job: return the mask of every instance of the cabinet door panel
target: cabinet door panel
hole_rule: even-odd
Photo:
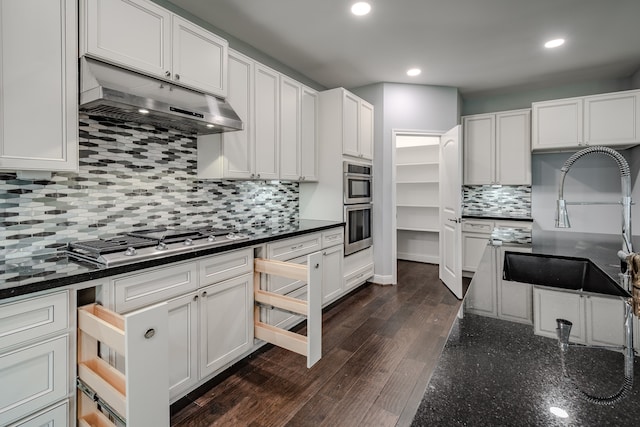
[[[280,81],[280,178],[286,180],[298,180],[301,175],[299,166],[300,164],[300,123],[301,119],[300,114],[301,108],[301,85],[290,79],[281,76]]]
[[[560,318],[573,322],[570,338],[571,342],[586,343],[585,319],[584,306],[581,295],[564,292],[554,291],[538,288],[534,286],[533,294],[534,302],[534,332],[539,335],[556,338],[556,319]]]
[[[586,297],[586,315],[587,323],[586,327],[588,335],[587,339],[589,344],[598,345],[620,346],[625,344],[624,321],[624,302],[619,299],[606,298],[593,296]]]
[[[373,106],[363,101],[360,102],[359,143],[359,149],[361,157],[369,160],[373,159],[373,124],[374,120],[373,111]]]
[[[74,171],[78,168],[78,129],[76,3],[72,0],[43,1],[33,0],[18,1],[1,1],[0,9],[0,169],[21,170]],[[35,116],[39,125],[33,126]]]
[[[181,394],[198,381],[198,336],[197,293],[192,293],[168,302],[169,330],[169,387],[170,399],[178,398]]]
[[[532,104],[532,151],[539,150],[565,148],[576,148],[583,142],[583,103],[582,99],[566,99],[568,100],[552,101]]]
[[[279,150],[278,113],[279,77],[277,72],[256,64],[255,73],[255,144],[256,149],[255,160],[256,167],[255,171],[257,178],[264,179],[279,179],[279,174],[278,166],[279,160]]]
[[[227,56],[228,44],[225,40],[181,18],[173,16],[173,48],[172,55],[173,81],[222,97],[227,97],[227,77],[226,73],[227,67]]]
[[[86,53],[99,58],[145,73],[166,78],[165,72],[171,72],[170,56],[171,48],[171,13],[149,1],[143,0],[85,0],[85,31]]]
[[[493,172],[495,168],[494,160],[495,134],[495,114],[465,118],[464,123],[464,185],[474,185],[491,184],[495,182],[495,176]]]
[[[344,281],[342,263],[344,251],[343,246],[335,246],[323,251],[323,276],[322,303],[324,304],[328,303],[342,295],[344,291]]]
[[[247,274],[200,290],[200,378],[203,378],[215,372],[237,357],[250,349],[253,343],[253,274]]]
[[[343,95],[343,146],[343,154],[359,157],[359,152],[358,142],[359,138],[359,99],[346,91]]]
[[[592,145],[604,145],[615,146],[638,142],[639,138],[638,134],[640,118],[639,103],[640,96],[636,91],[625,94],[614,94],[590,97],[585,98],[584,105],[585,111],[585,143]]]
[[[254,62],[249,58],[235,52],[229,52],[228,65],[228,95],[227,100],[234,109],[244,124],[243,131],[227,132],[222,135],[224,147],[223,151],[224,159],[224,176],[230,178],[249,178],[254,168],[255,149],[253,145],[253,88]]]
[[[317,119],[318,93],[310,88],[303,87],[302,93],[301,114],[301,122],[300,173],[305,181],[316,181],[318,177],[317,135]]]
[[[463,232],[462,237],[463,242],[462,243],[463,251],[462,255],[463,259],[463,271],[475,272],[479,265],[488,243],[489,243],[490,234],[471,234]]]
[[[495,181],[503,185],[531,185],[531,156],[530,133],[530,111],[520,112],[496,114],[496,174]]]

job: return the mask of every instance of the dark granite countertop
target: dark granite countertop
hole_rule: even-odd
[[[507,212],[503,213],[490,212],[472,211],[466,211],[468,212],[463,212],[462,217],[464,219],[474,219],[497,220],[522,221],[528,222],[532,222],[533,218],[529,216],[520,215]]]
[[[581,398],[572,384],[563,378],[557,340],[533,335],[533,326],[465,313],[464,319],[456,319],[442,354],[412,424],[418,426],[637,426],[637,409],[640,404],[640,368],[638,357],[635,358],[634,387],[628,397],[613,406],[603,406],[592,404]],[[567,359],[568,373],[580,390],[597,395],[612,395],[622,385],[624,360],[622,353],[606,350],[575,347],[570,347]],[[551,413],[552,406],[567,411],[568,418],[560,418]]]
[[[0,300],[7,298],[92,280],[187,260],[222,252],[257,245],[276,240],[328,229],[343,226],[344,222],[310,220],[300,220],[295,222],[272,225],[238,231],[251,235],[249,240],[203,250],[199,250],[137,263],[113,267],[98,266],[90,263],[81,263],[70,259],[62,252],[26,258],[6,259],[0,266]]]

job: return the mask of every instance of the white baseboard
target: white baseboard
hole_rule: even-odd
[[[397,255],[397,259],[411,261],[420,262],[424,263],[439,264],[440,262],[439,256],[435,255],[430,255],[410,253],[398,252]]]
[[[397,284],[393,282],[393,278],[392,275],[386,275],[374,274],[373,278],[370,281],[373,283],[380,285],[394,285]]]

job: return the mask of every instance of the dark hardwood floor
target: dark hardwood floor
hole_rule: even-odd
[[[398,286],[366,285],[325,310],[323,316],[323,358],[313,367],[307,370],[305,357],[271,346],[266,346],[216,378],[214,386],[203,393],[200,389],[172,408],[171,426],[406,426],[411,423],[461,303],[439,280],[437,265],[398,261]],[[176,406],[184,407],[176,412]]]

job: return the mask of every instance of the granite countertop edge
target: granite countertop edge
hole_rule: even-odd
[[[496,220],[506,220],[513,221],[534,222],[532,217],[519,216],[497,215],[492,215],[470,214],[463,214],[462,217],[464,219],[473,219]]]
[[[284,239],[344,226],[344,222],[337,221],[301,220],[300,225],[296,229],[283,231],[276,227],[270,230],[266,230],[253,236],[248,240],[221,246],[200,250],[129,264],[110,267],[100,266],[89,263],[74,261],[68,258],[64,252],[53,253],[26,259],[7,259],[3,261],[5,265],[0,273],[0,301],[5,299],[113,276],[198,258],[215,254],[258,245]],[[40,264],[20,266],[21,262],[33,263],[33,259],[50,265],[49,269],[37,272],[35,267]],[[15,270],[20,270],[24,273],[12,277],[9,265],[14,264]],[[2,275],[11,277],[2,279]],[[70,269],[74,271],[64,271]]]

